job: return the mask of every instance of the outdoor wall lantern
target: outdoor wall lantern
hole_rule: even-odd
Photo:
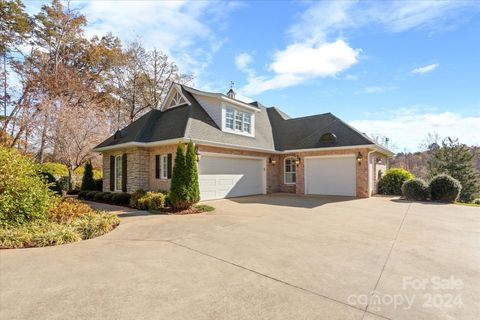
[[[376,159],[376,163],[379,164],[383,163],[382,162],[382,158],[378,157]]]
[[[357,161],[359,165],[361,165],[363,158],[363,156],[359,151],[358,154],[356,158]]]
[[[200,154],[198,146],[195,146],[195,150],[196,158],[197,162],[199,162],[201,158],[201,154]]]
[[[271,158],[271,156],[269,159],[269,163],[273,165],[275,165],[276,164],[276,160]]]
[[[297,166],[300,165],[301,161],[301,158],[297,156],[296,160],[295,158],[295,163]]]

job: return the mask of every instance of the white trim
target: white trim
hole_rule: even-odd
[[[168,154],[164,154],[160,155],[160,179],[163,180],[168,180]],[[165,171],[165,166],[163,165],[166,165],[166,169]]]
[[[374,144],[349,146],[333,147],[320,148],[300,149],[292,149],[281,151],[270,149],[238,145],[234,144],[215,142],[204,140],[195,139],[195,138],[182,137],[173,139],[151,142],[128,142],[126,143],[92,149],[96,152],[100,152],[131,147],[152,147],[178,143],[179,142],[188,142],[192,140],[196,143],[213,146],[223,147],[244,150],[262,152],[273,154],[284,154],[298,152],[330,151],[335,150],[355,149],[362,148],[369,148],[387,155],[392,155],[395,154]]]
[[[186,86],[184,86],[185,89],[191,93],[192,93],[209,97],[213,97],[238,106],[251,110],[255,112],[259,112],[261,110],[260,109],[242,101],[230,98],[224,94],[218,93],[207,92],[196,89]]]
[[[241,135],[249,137],[254,137],[255,135],[255,114],[250,112],[250,111],[239,110],[238,108],[226,105],[227,104],[222,104],[221,107],[222,126],[221,127],[222,131],[229,133]],[[244,114],[245,113],[250,115],[250,132],[235,129],[236,121],[236,117],[237,113],[241,113]],[[227,127],[226,124],[226,113],[227,109],[233,110],[234,112],[233,125],[233,129]],[[243,125],[243,115],[242,116],[242,127]]]
[[[123,155],[119,154],[121,155],[115,155],[114,158],[114,191],[119,192],[124,191],[122,190],[123,172]],[[117,183],[118,175],[118,169],[117,158],[119,158],[122,165],[122,171],[120,174],[120,188],[116,188],[118,187]]]
[[[261,194],[267,194],[267,158],[265,157],[249,156],[242,155],[228,154],[221,153],[205,152],[200,154],[203,156],[200,158],[200,162],[201,162],[203,157],[204,156],[208,157],[209,156],[213,157],[228,158],[250,159],[255,160],[261,160],[262,162],[263,171],[264,173],[262,177],[262,185],[263,193]]]
[[[297,165],[294,161],[295,168],[295,172],[288,172],[289,173],[295,173],[295,182],[286,182],[286,173],[287,173],[285,170],[286,164],[286,160],[291,159],[297,160],[295,159],[298,159],[294,156],[287,156],[289,157],[285,157],[283,163],[283,183],[286,185],[296,185],[297,167]]]
[[[321,158],[344,158],[351,157],[354,159],[355,163],[355,175],[357,171],[356,165],[357,166],[355,159],[355,154],[343,154],[341,155],[334,155],[314,156],[308,156],[303,158],[304,162],[304,194],[306,195],[310,194],[308,192],[308,183],[307,185],[308,177],[308,173],[307,175],[308,167],[308,161],[306,161],[310,159]],[[357,189],[356,175],[355,178],[355,194]]]
[[[172,85],[165,99],[160,108],[161,111],[165,111],[165,110],[177,107],[186,104],[191,105],[191,103],[185,96],[182,92],[181,87],[180,85],[176,83],[172,83]],[[169,107],[168,105],[170,102],[174,91],[180,94],[181,96],[185,101],[185,103],[176,105]]]

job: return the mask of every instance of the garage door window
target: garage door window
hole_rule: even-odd
[[[293,158],[287,158],[285,159],[284,178],[284,183],[287,184],[295,184],[296,182],[296,165],[295,158],[291,157]]]

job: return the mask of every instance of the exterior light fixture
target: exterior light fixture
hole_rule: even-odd
[[[200,154],[198,146],[195,146],[195,149],[196,161],[199,162],[201,158],[201,154]]]
[[[297,156],[296,160],[295,158],[295,163],[297,166],[300,165],[301,161],[301,158]]]
[[[357,161],[359,165],[361,165],[363,158],[363,156],[359,151],[358,154],[356,158]]]
[[[270,156],[269,161],[269,162],[271,165],[275,165],[276,164],[276,160],[271,158]]]
[[[382,159],[379,157],[376,158],[376,163],[379,164],[383,163],[382,162]]]

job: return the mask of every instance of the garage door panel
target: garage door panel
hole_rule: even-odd
[[[336,157],[316,158],[306,159],[305,173],[306,179],[306,190],[308,194],[334,195],[347,196],[356,196],[356,174],[355,159],[353,155],[352,157]]]
[[[205,156],[200,160],[199,167],[199,180],[201,199],[205,200],[259,194],[264,193],[264,162],[260,159],[253,159],[235,158],[215,156]]]

